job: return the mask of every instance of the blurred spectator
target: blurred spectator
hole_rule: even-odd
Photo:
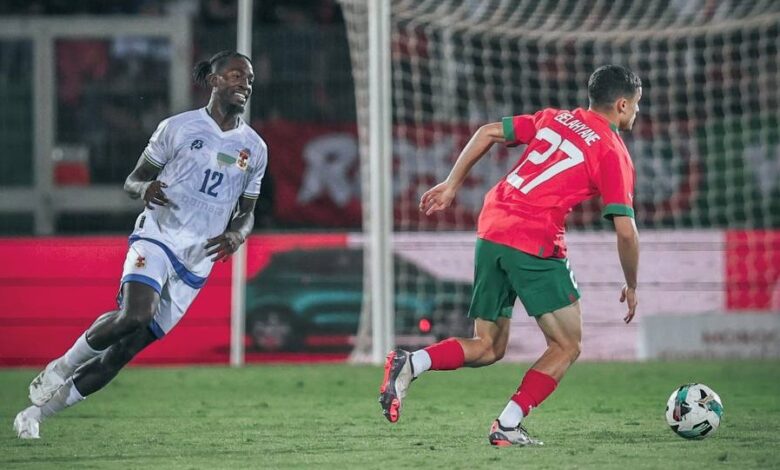
[[[314,10],[314,19],[317,24],[342,24],[344,20],[341,13],[341,9],[335,0],[320,0]]]
[[[202,0],[201,5],[201,21],[206,26],[234,24],[237,16],[237,2],[234,0]]]
[[[57,63],[57,74],[58,94],[61,104],[68,106],[77,106],[86,83],[102,79],[108,71],[108,49],[107,44],[104,40],[87,39],[83,40],[67,40],[57,41],[56,49]]]
[[[60,85],[58,89],[58,125],[57,140],[61,143],[81,143],[89,148],[90,174],[95,183],[119,182],[127,175],[159,120],[168,113],[168,76],[171,51],[167,39],[127,36],[109,40],[58,40],[58,73]],[[151,70],[155,71],[153,79],[149,79]]]

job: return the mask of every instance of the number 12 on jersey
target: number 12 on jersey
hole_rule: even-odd
[[[528,157],[512,172],[506,178],[508,183],[526,195],[536,187],[560,173],[579,164],[584,162],[584,153],[572,143],[550,128],[544,127],[537,131],[535,138],[539,140],[544,140],[550,144],[549,148],[542,153],[535,150],[529,153]],[[559,149],[566,157],[550,166],[534,177],[527,181],[528,175],[524,178],[518,173],[528,161],[536,165],[540,165],[547,161]]]
[[[203,182],[199,191],[216,198],[218,194],[215,189],[220,185],[223,179],[224,174],[219,172],[208,169],[204,172],[205,174]],[[210,179],[213,183],[207,188]]]

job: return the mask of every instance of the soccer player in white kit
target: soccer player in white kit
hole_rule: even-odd
[[[38,438],[40,422],[102,388],[141,350],[170,331],[183,316],[205,282],[215,262],[227,259],[244,242],[254,223],[253,211],[267,163],[267,147],[263,140],[241,117],[252,91],[253,69],[249,58],[235,51],[223,51],[196,65],[193,74],[196,83],[212,88],[208,106],[169,117],[160,123],[124,186],[132,198],[142,198],[146,207],[138,218],[131,236],[120,285],[118,309],[101,315],[63,356],[54,360],[34,379],[29,388],[29,396],[33,405],[21,411],[14,420],[14,428],[19,438]]]

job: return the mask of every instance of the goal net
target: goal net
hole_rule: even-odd
[[[474,167],[450,210],[427,218],[417,211],[420,194],[446,177],[460,150],[478,126],[515,114],[529,114],[546,107],[569,109],[588,106],[586,81],[597,66],[612,63],[628,66],[643,79],[643,96],[633,132],[623,134],[636,168],[635,208],[643,242],[643,314],[756,309],[780,310],[779,264],[780,188],[779,82],[780,1],[653,0],[648,2],[601,0],[544,2],[521,0],[391,0],[391,76],[393,131],[394,252],[403,262],[396,266],[396,298],[413,297],[424,303],[434,299],[435,309],[457,311],[468,305],[473,264],[474,227],[485,192],[513,167],[523,149],[495,148]],[[600,357],[630,357],[636,353],[634,326],[619,325],[623,308],[616,301],[622,279],[609,223],[599,217],[600,202],[593,199],[575,210],[568,219],[570,253],[583,295],[583,310],[590,343],[611,342],[615,347],[596,354]],[[367,0],[341,0],[349,35],[358,109],[361,158],[367,161]],[[515,312],[510,354],[525,359],[540,341],[519,305]],[[431,314],[433,336],[456,332],[465,328],[437,310]],[[365,309],[358,346],[367,347],[370,310]],[[363,191],[372,191],[365,173]]]

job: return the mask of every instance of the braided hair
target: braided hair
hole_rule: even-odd
[[[251,59],[245,55],[234,50],[223,50],[213,55],[210,59],[201,61],[195,65],[192,73],[194,82],[199,85],[204,87],[208,87],[207,77],[212,73],[214,73],[224,66],[229,59],[238,57],[247,60],[251,65]]]

